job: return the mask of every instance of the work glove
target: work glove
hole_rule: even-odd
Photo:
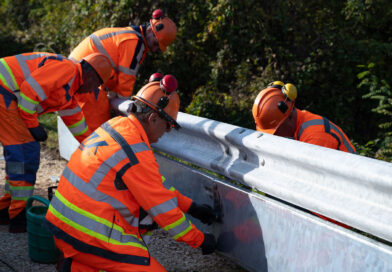
[[[217,216],[213,209],[210,205],[204,204],[200,205],[194,202],[193,201],[188,211],[188,214],[200,220],[202,223],[210,225],[211,224],[215,221],[217,220]]]
[[[48,136],[44,128],[40,125],[36,126],[38,127],[30,128],[28,128],[31,134],[36,141],[42,142],[46,140]]]
[[[215,251],[216,247],[216,241],[215,236],[209,233],[204,233],[204,239],[200,247],[202,250],[202,254],[205,255],[211,254]]]

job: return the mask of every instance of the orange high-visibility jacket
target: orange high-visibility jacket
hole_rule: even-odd
[[[50,53],[39,53],[26,53],[7,57],[0,59],[0,84],[12,94],[16,97],[20,115],[28,128],[38,127],[38,116],[48,112],[53,112],[58,111],[65,123],[76,138],[81,141],[90,134],[82,112],[76,101],[73,97],[76,90],[80,87],[81,81],[81,69],[80,64],[76,64],[62,56]]]
[[[305,110],[300,110],[296,109],[297,113],[297,128],[294,137],[297,140],[308,143],[326,147],[343,151],[351,153],[355,153],[356,151],[354,147],[351,143],[346,134],[336,125],[330,121],[326,118],[309,112]]]
[[[204,239],[204,235],[187,219],[181,209],[188,210],[190,203],[189,199],[178,198],[179,194],[163,187],[161,175],[146,134],[142,126],[136,118],[132,116],[126,117],[118,117],[111,119],[91,134],[79,147],[73,154],[61,177],[59,185],[47,213],[45,224],[53,232],[54,236],[72,246],[62,246],[63,243],[57,243],[66,257],[76,256],[78,252],[91,254],[91,262],[99,261],[103,258],[107,260],[107,264],[100,263],[100,269],[106,269],[118,267],[118,271],[123,271],[135,265],[149,265],[150,256],[141,232],[144,216],[149,216],[162,228],[166,230],[175,240],[185,242],[194,247],[199,247]]]
[[[145,26],[131,26],[129,27],[123,27],[105,28],[95,32],[81,42],[71,53],[69,57],[74,60],[79,61],[84,57],[92,53],[98,52],[103,54],[108,57],[112,64],[114,73],[110,79],[104,85],[111,91],[115,92],[119,97],[126,98],[131,97],[133,90],[133,88],[140,65],[144,59],[149,49],[148,48],[145,37]]]

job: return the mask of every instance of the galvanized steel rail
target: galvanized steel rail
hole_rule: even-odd
[[[236,181],[303,208],[319,213],[349,225],[353,227],[392,242],[392,164],[382,161],[304,143],[255,131],[212,120],[183,113],[179,113],[178,122],[183,128],[178,131],[174,131],[164,135],[154,147],[166,153],[217,173]]]

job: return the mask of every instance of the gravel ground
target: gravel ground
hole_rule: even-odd
[[[149,248],[152,256],[158,260],[168,271],[177,272],[193,271],[204,272],[239,272],[246,271],[228,259],[216,253],[205,256],[201,255],[201,249],[194,249],[183,243],[176,242],[171,238],[167,236],[167,233],[161,230],[154,231],[154,233],[149,244]],[[31,261],[28,255],[27,233],[17,234],[8,233],[8,226],[0,226],[0,272],[16,271],[21,272],[56,272],[55,264],[41,264]],[[66,161],[60,158],[56,152],[41,151],[41,164],[37,176],[37,182],[35,188],[35,195],[39,195],[47,198],[47,187],[55,184],[53,180],[60,175],[66,164]],[[4,177],[5,173],[4,166],[4,160],[0,160],[0,195],[4,194]],[[2,154],[2,147],[0,147],[0,154]]]

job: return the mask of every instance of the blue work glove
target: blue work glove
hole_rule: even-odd
[[[213,209],[210,205],[204,204],[200,205],[194,202],[193,201],[188,211],[188,214],[200,220],[202,223],[210,225],[211,224],[217,220],[217,216]]]
[[[31,134],[36,141],[42,142],[46,140],[48,136],[45,130],[42,126],[38,125],[37,127],[32,128],[28,128]]]
[[[205,255],[211,254],[215,251],[216,247],[216,241],[215,236],[209,233],[204,233],[204,239],[200,247],[202,250],[202,254]]]

